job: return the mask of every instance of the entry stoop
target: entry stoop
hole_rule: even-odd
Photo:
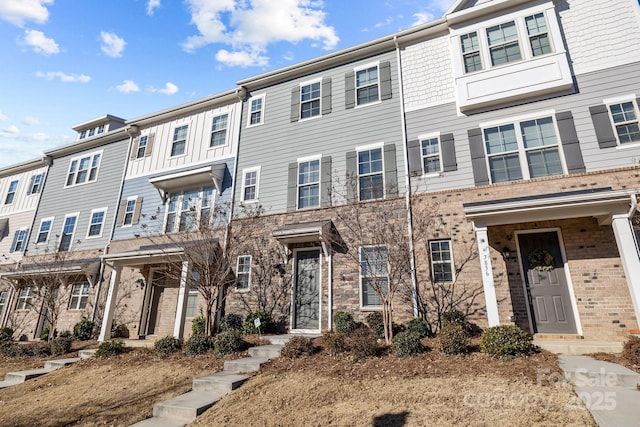
[[[533,343],[539,347],[552,353],[570,355],[585,355],[598,352],[613,353],[620,353],[623,349],[623,343],[619,342],[584,340],[582,336],[576,335],[563,335],[535,334]]]

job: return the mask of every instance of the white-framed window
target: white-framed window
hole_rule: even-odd
[[[197,286],[190,285],[188,295],[187,297],[186,316],[188,318],[196,317],[197,313],[197,304],[199,292]]]
[[[552,52],[546,20],[543,13],[539,13],[525,17],[525,23],[527,30],[531,52],[534,57],[546,54]]]
[[[100,164],[102,152],[101,151],[78,157],[71,159],[66,182],[66,186],[72,186],[96,181]]]
[[[138,146],[136,155],[136,159],[144,158],[145,157],[148,141],[148,135],[141,135],[138,142]]]
[[[368,307],[380,307],[382,304],[378,291],[386,295],[388,291],[389,280],[388,255],[388,248],[383,245],[379,246],[367,246],[361,247],[359,256],[360,260],[361,304],[363,308]]]
[[[105,125],[101,125],[97,127],[97,134],[101,134],[104,133],[105,129]]]
[[[486,29],[487,39],[492,66],[495,66],[516,61],[522,59],[516,25],[515,21],[511,21],[493,26]]]
[[[356,105],[359,106],[380,101],[379,86],[379,70],[378,63],[374,65],[370,65],[363,68],[354,70],[355,74]]]
[[[383,156],[382,147],[359,150],[357,154],[358,168],[358,187],[359,199],[360,201],[384,198],[384,177]]]
[[[87,132],[88,131],[84,130],[80,132],[79,139],[84,139],[86,136]]]
[[[90,130],[89,128],[88,135],[89,137],[93,136],[95,133],[95,128],[91,128]]]
[[[562,157],[563,156],[553,115],[519,120],[509,123],[483,128],[483,136],[490,175],[492,183],[504,182],[548,176],[561,175],[565,173],[565,168]]]
[[[186,150],[186,144],[188,133],[188,124],[184,124],[186,125],[179,126],[174,129],[171,150],[171,157],[176,156],[183,155]]]
[[[4,313],[7,303],[8,297],[8,291],[1,291],[0,294],[0,318],[1,320]]]
[[[314,207],[318,207],[320,203],[320,159],[311,159],[311,160],[298,161],[297,206],[298,209],[302,209]]]
[[[251,268],[251,264],[252,260],[251,255],[242,255],[237,257],[236,276],[236,289],[249,289],[250,283]]]
[[[125,212],[123,218],[123,226],[128,226],[132,225],[136,206],[137,198],[138,197],[133,197],[127,199],[125,207]]]
[[[220,146],[226,144],[227,133],[228,119],[228,114],[221,114],[223,115],[214,116],[212,123],[212,130],[210,143],[210,147]]]
[[[629,100],[627,101],[613,103],[609,103],[607,106],[609,114],[618,143],[620,145],[637,142],[640,142],[640,134],[639,121],[640,113],[638,109],[638,106],[634,100]]]
[[[17,189],[19,182],[19,180],[14,180],[10,182],[4,204],[7,205],[12,204],[14,200]]]
[[[454,266],[452,253],[451,240],[435,240],[429,242],[429,251],[430,255],[432,279],[434,283],[452,283],[455,277],[454,272]]]
[[[85,308],[87,304],[89,296],[90,290],[90,285],[87,281],[73,284],[68,308],[71,310],[81,310]]]
[[[65,216],[64,222],[60,238],[59,251],[62,252],[69,251],[72,243],[76,225],[77,221],[77,214],[74,214]]]
[[[420,142],[422,161],[423,174],[435,174],[442,171],[441,152],[439,136],[435,135],[420,138]]]
[[[263,124],[264,122],[265,94],[263,94],[258,96],[252,97],[250,101],[248,120],[247,126],[253,126]]]
[[[52,226],[53,225],[54,217],[44,218],[40,221],[40,226],[36,242],[36,244],[44,243],[48,242],[49,237]]]
[[[103,227],[106,217],[107,208],[102,208],[100,209],[94,209],[91,213],[90,222],[87,234],[87,238],[100,237],[102,234]]]
[[[10,250],[11,253],[16,252],[21,252],[25,250],[26,245],[26,241],[29,229],[30,228],[21,228],[14,233],[14,238]]]
[[[196,230],[201,225],[205,225],[210,224],[213,204],[213,187],[205,187],[207,188],[186,190],[179,192],[171,193],[168,199],[167,215],[166,220],[165,232],[188,231]]]
[[[32,176],[29,188],[27,194],[35,194],[40,193],[40,192],[42,188],[42,181],[44,176],[45,175],[41,173],[33,176]]]
[[[247,202],[252,202],[258,200],[259,192],[259,181],[260,167],[243,170],[243,178],[242,197],[242,201]]]
[[[480,51],[480,46],[477,31],[473,31],[473,32],[466,34],[460,36],[460,42],[463,59],[463,62],[465,73],[470,73],[476,71],[482,70],[482,63]]]
[[[31,286],[21,288],[18,297],[16,305],[16,310],[27,310],[31,308],[33,299],[35,294],[35,288]]]
[[[300,119],[305,119],[313,117],[320,116],[321,112],[321,80],[300,84]]]

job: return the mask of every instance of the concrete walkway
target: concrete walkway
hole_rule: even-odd
[[[135,427],[182,427],[212,406],[226,395],[243,384],[250,376],[245,374],[257,372],[264,363],[273,358],[280,356],[280,350],[292,335],[281,335],[277,336],[263,336],[272,344],[249,348],[250,357],[225,361],[223,371],[195,379],[191,391],[172,399],[155,404],[153,410],[153,417],[134,424]]]
[[[574,384],[576,395],[590,411],[595,421],[602,427],[637,427],[640,423],[640,374],[614,363],[599,361],[587,356],[559,355],[559,364],[565,374],[565,378]]]

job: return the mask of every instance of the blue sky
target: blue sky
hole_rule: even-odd
[[[391,0],[377,1],[355,0],[6,0],[0,0],[0,156],[0,167],[36,158],[45,150],[74,141],[76,136],[71,126],[107,114],[131,119],[233,88],[236,81],[348,47],[438,18],[453,4],[455,0]]]

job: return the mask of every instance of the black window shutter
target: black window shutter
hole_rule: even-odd
[[[291,162],[288,167],[288,175],[287,198],[287,211],[295,211],[297,206],[297,184],[298,166],[298,162]]]
[[[585,172],[586,171],[573,118],[571,111],[561,112],[556,113],[556,119],[558,127],[560,139],[562,146],[567,168],[569,174]]]
[[[610,121],[608,109],[606,105],[597,105],[589,108],[589,109],[600,149],[614,147],[618,144]]]
[[[408,155],[409,169],[410,175],[414,176],[422,174],[422,161],[421,142],[419,139],[415,139],[408,142],[407,146],[408,150]]]
[[[380,90],[381,100],[392,99],[391,69],[389,60],[384,62],[380,63],[379,69],[380,83]]]
[[[488,185],[490,182],[485,159],[484,143],[481,129],[476,128],[474,129],[469,129],[468,134],[474,179],[475,186]]]
[[[291,96],[291,103],[290,122],[294,122],[299,120],[300,96],[300,88],[301,87],[297,86],[292,89]]]
[[[386,197],[394,197],[398,195],[398,182],[397,175],[396,152],[396,148],[394,144],[387,144],[383,146],[384,168],[384,175],[385,193]]]
[[[357,151],[351,151],[346,153],[346,193],[347,201],[351,203],[357,201]]]
[[[332,190],[331,185],[331,156],[323,156],[321,160],[321,198],[320,202],[322,207],[327,207],[331,206],[331,196]]]
[[[352,71],[345,74],[345,109],[355,108],[355,73]]]
[[[332,101],[331,84],[331,78],[324,78],[322,81],[322,115],[330,114],[332,110],[332,104],[331,106]]]
[[[457,164],[455,148],[455,143],[453,133],[447,133],[440,136],[441,151],[442,155],[443,170],[444,172],[455,171],[457,170]]]

